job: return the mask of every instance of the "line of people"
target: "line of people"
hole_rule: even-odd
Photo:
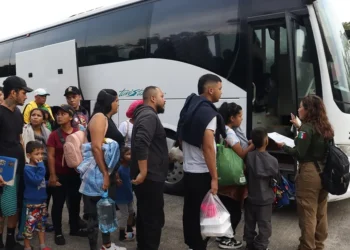
[[[231,224],[234,234],[216,238],[221,249],[238,249],[244,245],[235,238],[236,229],[241,219],[242,209],[244,209],[245,222],[243,239],[246,243],[246,250],[268,250],[269,239],[272,233],[271,217],[272,213],[272,205],[275,199],[272,182],[279,177],[278,160],[265,151],[269,142],[267,131],[263,128],[255,128],[252,132],[250,142],[246,137],[240,127],[242,120],[242,108],[234,103],[223,103],[218,110],[213,104],[219,101],[222,93],[222,81],[218,76],[208,74],[201,77],[198,83],[198,95],[193,94],[188,97],[181,112],[177,132],[182,143],[185,191],[183,221],[185,243],[193,250],[203,250],[207,248],[208,238],[202,239],[200,224],[200,206],[209,189],[214,194],[218,194],[221,200],[231,215]],[[295,147],[291,148],[279,142],[277,146],[297,160],[299,164],[296,180],[296,196],[301,234],[298,250],[319,250],[324,249],[324,242],[327,237],[327,193],[322,187],[320,175],[322,169],[317,166],[316,162],[324,166],[328,144],[334,138],[334,132],[326,114],[326,110],[322,99],[313,95],[304,97],[301,101],[298,113],[303,125],[299,125],[295,116],[291,116],[291,122],[296,128],[298,133],[295,139]],[[245,161],[245,174],[247,178],[247,186],[218,186],[218,177],[216,169],[216,144],[220,137],[225,139],[226,145]],[[256,233],[256,225],[260,231]]]
[[[80,89],[71,86],[64,91],[68,103],[55,108],[55,112],[46,104],[47,92],[43,89],[36,90],[35,99],[24,108],[23,117],[17,106],[25,105],[26,93],[32,91],[21,78],[13,76],[6,79],[3,84],[4,100],[0,107],[0,155],[17,158],[18,164],[15,186],[8,186],[0,178],[2,190],[0,205],[3,217],[8,217],[5,249],[30,249],[31,232],[35,229],[39,231],[40,247],[46,249],[43,232],[47,229],[47,208],[52,195],[53,203],[51,214],[56,244],[61,246],[66,243],[62,230],[62,210],[66,202],[69,213],[70,236],[88,237],[90,249],[97,250],[98,228],[97,204],[104,190],[108,190],[109,197],[115,200],[121,213],[119,237],[121,241],[134,239],[136,234],[138,249],[143,250],[159,249],[162,229],[165,221],[163,192],[168,169],[169,157],[165,131],[157,114],[164,113],[166,102],[162,90],[155,86],[146,87],[143,93],[143,100],[133,102],[127,112],[128,120],[120,124],[119,130],[111,117],[118,112],[119,100],[117,92],[111,89],[100,90],[91,118],[80,105]],[[215,75],[207,74],[200,78],[198,84],[198,94],[192,94],[188,97],[180,114],[177,133],[183,154],[185,192],[183,214],[184,242],[193,250],[206,250],[208,239],[202,239],[200,228],[200,204],[208,191],[218,195],[231,215],[231,223],[234,235],[217,238],[221,249],[238,249],[244,245],[235,238],[236,229],[241,219],[243,206],[245,211],[245,223],[244,238],[248,249],[267,249],[271,232],[272,206],[274,195],[271,185],[271,178],[278,178],[278,161],[265,151],[269,141],[265,129],[257,128],[252,131],[252,141],[248,140],[240,127],[243,117],[242,107],[234,103],[223,103],[218,110],[213,104],[220,100],[222,89],[222,80]],[[316,167],[313,171],[314,161],[322,161],[325,156],[326,143],[333,138],[334,133],[328,120],[322,100],[314,95],[302,99],[299,110],[299,116],[303,123],[295,140],[297,146],[293,149],[278,143],[285,152],[295,157],[300,163],[296,181],[298,210],[300,217],[301,236],[299,249],[323,249],[327,233],[327,193],[322,189]],[[246,162],[247,186],[219,186],[216,165],[216,143],[221,138],[225,139],[227,146]],[[79,175],[78,171],[68,167],[65,160],[63,146],[67,137],[80,130],[86,131],[91,148],[91,154],[97,167],[97,177],[91,178],[87,175]],[[107,137],[117,143],[119,162],[115,167],[107,164],[103,146]],[[102,249],[125,249],[112,243],[109,233],[102,233]],[[26,242],[24,248],[14,239],[17,225]],[[133,190],[137,199],[136,233],[133,228],[135,215],[133,207]],[[84,203],[84,217],[87,223],[80,219],[80,208],[81,196]],[[5,247],[0,234],[0,248]],[[259,228],[259,233],[254,232],[256,223]],[[293,125],[298,124],[292,119]]]

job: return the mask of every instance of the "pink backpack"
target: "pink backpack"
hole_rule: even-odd
[[[69,168],[76,168],[80,165],[83,160],[82,151],[82,145],[87,142],[86,133],[83,131],[78,131],[76,132],[71,134],[67,136],[63,147],[64,151],[64,157]]]

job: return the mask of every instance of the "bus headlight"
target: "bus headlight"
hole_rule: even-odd
[[[337,147],[339,147],[349,158],[350,156],[350,145],[337,145]]]

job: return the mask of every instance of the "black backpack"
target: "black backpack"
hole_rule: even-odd
[[[329,142],[329,146],[328,148],[325,166],[323,172],[320,174],[322,182],[323,188],[331,194],[334,195],[341,195],[347,192],[348,187],[350,179],[349,166],[349,160],[346,154],[342,150],[335,146],[333,141]]]

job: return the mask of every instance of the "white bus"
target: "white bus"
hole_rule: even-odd
[[[207,73],[217,74],[223,81],[222,101],[235,102],[243,107],[245,120],[242,125],[247,134],[256,126],[265,126],[271,132],[276,132],[294,138],[290,122],[290,113],[296,113],[300,99],[308,94],[316,94],[322,97],[326,105],[329,117],[335,130],[335,143],[350,157],[350,107],[350,52],[346,35],[341,23],[336,20],[337,14],[333,12],[334,5],[338,5],[341,1],[321,0],[159,0],[138,1],[134,0],[121,5],[98,9],[72,17],[59,23],[0,41],[0,79],[16,74],[26,79],[31,88],[44,87],[52,94],[48,99],[49,105],[57,105],[65,102],[63,95],[64,87],[75,84],[81,88],[84,100],[83,105],[92,110],[98,91],[104,88],[112,88],[118,91],[120,99],[120,112],[113,118],[117,124],[126,119],[125,112],[132,100],[140,99],[144,88],[149,85],[159,86],[166,94],[167,101],[165,114],[161,116],[171,146],[174,142],[179,113],[187,96],[193,92],[197,92],[197,82],[200,76]],[[180,163],[170,165],[166,186],[168,193],[181,192],[183,171]],[[279,159],[281,169],[284,175],[293,180],[296,167],[294,160],[276,148],[271,143],[270,152]],[[342,196],[329,196],[332,201],[350,197],[350,191]],[[70,45],[73,39],[74,48]]]

